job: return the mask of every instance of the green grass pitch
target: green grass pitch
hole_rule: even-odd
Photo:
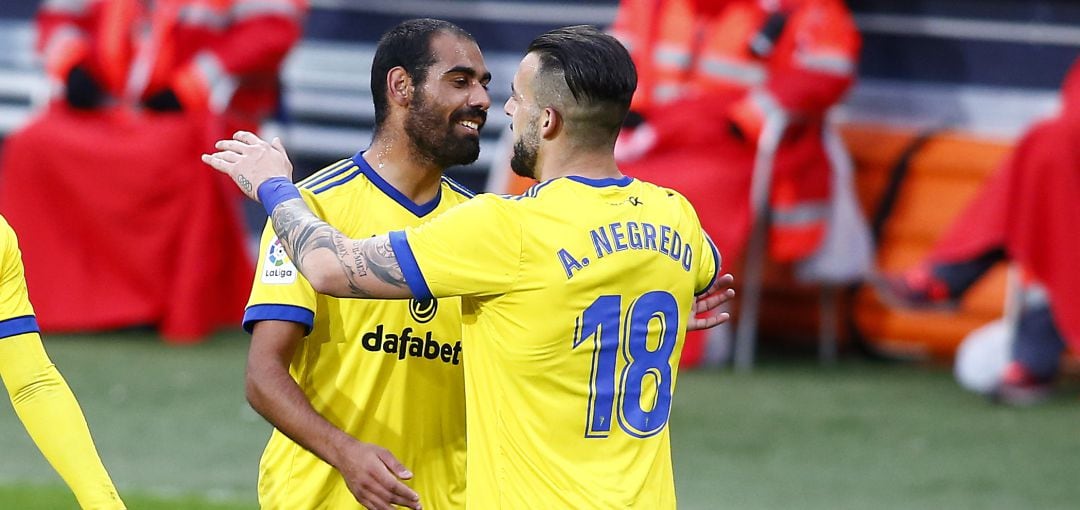
[[[961,509],[1074,508],[1080,499],[1080,393],[1074,380],[1063,395],[1041,408],[1017,409],[998,408],[958,388],[945,368],[846,361],[833,368],[821,368],[812,362],[768,359],[752,375],[710,370],[680,374],[670,426],[681,509],[957,508]],[[224,510],[255,509],[256,466],[270,428],[247,406],[242,393],[247,336],[237,333],[220,334],[208,343],[192,347],[168,347],[148,333],[134,332],[108,335],[47,336],[46,347],[80,400],[101,454],[130,509]],[[0,509],[47,510],[75,508],[74,500],[32,445],[7,402],[0,405]]]

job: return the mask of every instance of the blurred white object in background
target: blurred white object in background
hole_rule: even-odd
[[[1006,366],[1009,362],[1011,345],[1014,330],[1011,323],[1005,320],[996,320],[977,329],[968,334],[961,343],[956,353],[954,369],[954,375],[961,386],[970,391],[985,395],[991,393],[1000,382]]]

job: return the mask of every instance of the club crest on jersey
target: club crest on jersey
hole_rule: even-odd
[[[290,284],[295,282],[298,271],[295,266],[288,257],[280,240],[275,237],[272,243],[268,246],[262,272],[261,281],[267,284]]]
[[[410,299],[410,313],[413,319],[419,323],[426,323],[433,319],[437,312],[438,304],[435,298],[419,301],[415,299]]]

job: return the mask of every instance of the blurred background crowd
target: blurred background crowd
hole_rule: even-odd
[[[235,327],[251,278],[250,238],[262,219],[193,158],[215,139],[240,127],[283,136],[293,153],[300,177],[368,143],[373,115],[367,86],[371,51],[380,33],[399,20],[419,16],[446,18],[475,33],[493,72],[493,104],[502,104],[521,48],[538,33],[559,25],[585,23],[606,27],[628,46],[639,69],[641,83],[616,151],[626,173],[673,188],[690,197],[741,286],[737,332],[725,328],[689,338],[683,366],[727,363],[749,369],[758,347],[796,348],[817,345],[822,361],[831,362],[842,349],[875,355],[950,358],[965,337],[986,323],[974,352],[979,365],[1008,349],[1008,367],[991,364],[981,391],[997,392],[998,375],[1033,399],[1057,377],[1068,342],[1080,337],[1077,272],[1070,270],[1077,186],[1071,137],[1074,90],[1059,91],[1080,45],[1080,7],[1061,1],[907,2],[884,0],[594,0],[569,4],[547,1],[462,1],[294,0],[174,1],[8,0],[0,14],[0,133],[4,138],[0,185],[0,209],[21,236],[30,290],[45,332],[101,331],[151,325],[172,343],[194,343],[216,329]],[[491,115],[479,162],[450,172],[473,190],[520,192],[526,185],[507,172],[504,116]]]
[[[753,368],[758,354],[815,353],[823,365],[835,364],[840,356],[953,362],[960,385],[1011,406],[1043,402],[1080,367],[1080,273],[1074,269],[1080,204],[1080,69],[1080,4],[1063,0],[575,0],[160,0],[4,0],[0,10],[0,210],[20,236],[29,290],[44,334],[103,332],[150,327],[170,344],[198,344],[217,330],[237,330],[252,277],[253,246],[264,217],[196,157],[236,128],[281,136],[293,157],[298,179],[369,144],[374,115],[368,84],[372,52],[381,33],[401,20],[418,16],[448,19],[475,35],[491,71],[492,107],[476,164],[449,169],[450,176],[479,192],[518,193],[530,185],[508,172],[507,120],[500,110],[522,51],[533,37],[556,26],[585,23],[604,27],[625,43],[639,69],[639,89],[615,150],[625,173],[675,189],[690,198],[738,284],[735,325],[688,337],[683,366]]]

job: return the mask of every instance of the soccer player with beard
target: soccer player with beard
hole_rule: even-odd
[[[513,170],[542,181],[521,196],[481,195],[425,224],[363,239],[349,238],[312,214],[287,178],[292,167],[279,140],[267,143],[244,131],[217,143],[218,152],[202,159],[230,176],[265,206],[285,249],[318,291],[340,296],[394,298],[462,297],[468,439],[466,495],[469,507],[486,509],[555,508],[674,508],[676,503],[667,427],[685,330],[722,323],[726,314],[697,317],[693,313],[732,297],[730,275],[718,278],[720,259],[687,200],[675,192],[621,175],[612,149],[636,85],[636,72],[625,47],[593,27],[568,27],[540,35],[530,46],[513,79],[513,94],[504,106],[516,135]],[[374,218],[380,211],[358,203],[357,214]]]
[[[249,403],[275,427],[261,460],[258,491],[263,509],[352,508],[390,509],[395,504],[416,508],[452,509],[464,507],[465,447],[464,392],[460,298],[385,301],[338,299],[320,294],[297,271],[268,225],[263,236],[261,254],[243,326],[252,334],[246,377]],[[350,237],[365,238],[382,232],[417,226],[472,197],[472,193],[442,174],[447,167],[475,162],[479,153],[479,133],[491,102],[486,89],[490,77],[474,38],[453,23],[419,18],[401,23],[381,37],[372,63],[371,86],[377,124],[370,148],[320,170],[299,184],[304,201],[330,223]]]

